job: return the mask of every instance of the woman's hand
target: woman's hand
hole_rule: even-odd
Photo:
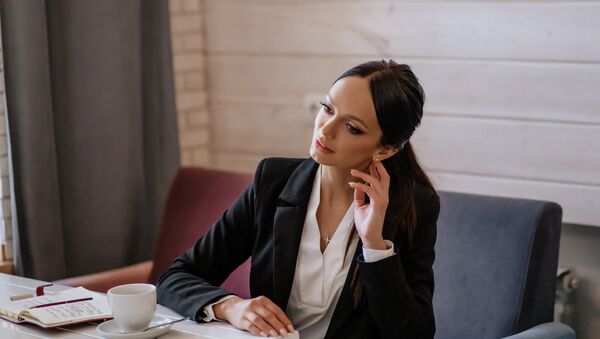
[[[263,296],[251,299],[243,299],[237,296],[212,306],[216,318],[220,320],[224,320],[228,322],[236,328],[248,331],[258,336],[283,336],[294,331],[292,323],[281,309],[269,299]]]
[[[352,175],[365,181],[367,183],[349,182],[350,187],[354,188],[354,194],[355,208],[354,212],[355,226],[365,248],[380,249],[385,250],[387,247],[382,234],[383,226],[386,212],[389,200],[389,193],[390,177],[382,163],[376,160],[369,165],[369,174],[356,170],[351,170]],[[369,203],[366,203],[365,194],[369,196]]]

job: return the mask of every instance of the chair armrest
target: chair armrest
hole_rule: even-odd
[[[506,339],[576,339],[575,332],[568,326],[562,323],[556,322],[551,322],[547,323],[544,323],[533,327],[529,329],[511,336],[503,338]]]
[[[153,264],[151,260],[120,268],[85,275],[68,278],[55,281],[52,283],[70,286],[82,286],[90,290],[105,293],[111,288],[118,285],[133,283],[147,283]]]

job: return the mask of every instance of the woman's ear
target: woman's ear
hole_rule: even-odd
[[[376,161],[382,161],[386,159],[391,157],[401,150],[401,149],[402,148],[394,146],[387,145],[383,146],[374,154],[373,159]]]

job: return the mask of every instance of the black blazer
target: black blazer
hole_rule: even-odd
[[[319,165],[311,159],[268,158],[260,162],[252,185],[242,193],[231,207],[193,247],[183,254],[157,279],[158,302],[196,320],[202,317],[204,306],[232,293],[219,287],[233,270],[251,256],[250,288],[252,297],[266,296],[285,311],[292,285],[298,251],[315,173]],[[396,255],[369,264],[362,260],[362,245],[360,241],[325,338],[433,338],[435,325],[432,303],[434,284],[433,270],[436,224],[439,211],[439,199],[432,190],[419,185],[416,192],[417,225],[413,241],[409,243],[405,234],[400,234],[394,240]],[[352,298],[351,276],[357,263],[365,288],[363,295],[366,300],[354,310]]]

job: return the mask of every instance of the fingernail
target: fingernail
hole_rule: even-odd
[[[294,332],[294,329],[292,325],[288,325],[287,327],[290,332]]]
[[[353,187],[354,182],[348,182],[349,186],[352,187]]]
[[[290,334],[283,328],[282,327],[279,331],[282,336],[283,336]]]
[[[264,332],[260,332],[261,336],[266,337],[267,337],[267,334]]]
[[[353,169],[349,170],[352,172],[350,173],[353,173],[357,171],[358,170]]]
[[[274,330],[270,330],[270,335],[274,337],[278,336],[277,332]]]

